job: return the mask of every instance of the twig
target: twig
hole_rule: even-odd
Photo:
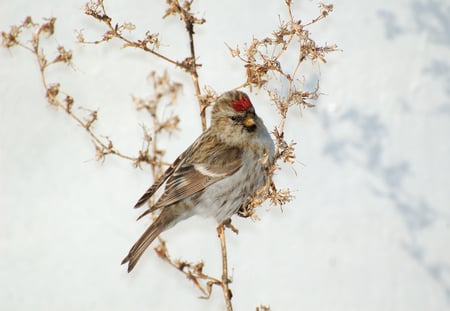
[[[232,297],[232,292],[229,288],[228,284],[231,282],[228,276],[228,268],[227,253],[225,233],[225,224],[221,223],[217,228],[217,232],[220,239],[221,244],[222,264],[222,278],[221,285],[226,304],[227,311],[232,311],[233,309],[231,301]]]
[[[86,5],[85,10],[86,14],[91,16],[107,25],[109,30],[105,33],[102,40],[91,42],[95,44],[107,41],[114,37],[119,39],[125,42],[125,47],[132,47],[139,48],[175,65],[183,69],[190,74],[193,83],[195,94],[199,104],[202,129],[205,131],[207,126],[206,121],[206,109],[212,101],[212,94],[202,95],[199,80],[197,68],[201,66],[197,62],[197,58],[195,50],[194,33],[194,24],[203,24],[206,20],[197,18],[191,13],[191,6],[193,1],[184,1],[182,5],[178,0],[167,0],[168,8],[163,18],[172,15],[178,15],[184,23],[189,39],[189,48],[190,56],[180,63],[155,51],[160,42],[155,39],[156,35],[148,35],[144,40],[132,41],[122,35],[122,30],[133,30],[135,26],[129,23],[121,25],[113,25],[111,17],[109,17],[106,11],[103,0],[97,0]],[[222,255],[224,272],[222,282],[218,283],[215,279],[202,274],[194,278],[192,271],[189,274],[190,278],[203,293],[205,298],[209,296],[212,285],[216,285],[220,284],[224,290],[224,298],[231,309],[231,291],[228,287],[226,247],[224,234],[222,234],[223,239],[222,244]],[[197,279],[204,277],[210,278],[207,284],[209,291],[206,296],[205,290],[199,284]],[[154,126],[158,128],[158,121],[150,105],[142,105],[149,112],[152,117]],[[154,129],[152,145],[153,154],[157,156],[157,131]],[[170,258],[168,254],[162,257],[160,252],[157,253],[173,266],[178,266]],[[157,177],[156,166],[152,165],[152,171],[154,178]],[[79,41],[87,43],[84,39],[81,32],[79,34]],[[179,270],[186,274],[183,268]],[[149,43],[153,48],[148,48]],[[164,250],[167,250],[164,244]],[[185,264],[183,267],[189,266]]]
[[[286,121],[289,110],[292,106],[309,107],[314,106],[309,102],[318,98],[318,86],[312,91],[301,91],[302,83],[297,77],[301,63],[306,60],[326,62],[324,54],[337,50],[335,45],[318,46],[310,37],[307,27],[327,17],[333,9],[332,5],[319,4],[320,15],[305,24],[294,19],[291,0],[285,0],[288,12],[288,22],[280,21],[280,28],[269,37],[260,40],[255,37],[242,55],[239,48],[233,49],[229,47],[232,56],[237,57],[244,62],[247,78],[238,88],[249,87],[263,88],[276,107],[280,116],[280,122],[273,132],[276,140],[276,153],[273,163],[268,163],[268,159],[261,159],[270,178],[264,187],[257,192],[239,212],[240,216],[257,218],[253,211],[265,201],[270,200],[271,204],[281,206],[292,199],[289,189],[277,189],[271,177],[278,168],[277,161],[293,164],[295,160],[295,142],[286,143],[284,134]],[[52,105],[62,109],[77,123],[85,129],[95,146],[97,160],[103,160],[107,155],[112,154],[134,162],[137,167],[143,162],[150,164],[155,179],[167,163],[161,161],[165,151],[158,149],[158,136],[162,130],[171,130],[177,127],[178,121],[177,117],[158,119],[157,109],[160,99],[166,94],[172,94],[172,98],[177,98],[170,92],[177,87],[164,82],[170,88],[159,91],[154,86],[155,96],[148,100],[134,99],[138,109],[144,109],[149,112],[153,127],[151,135],[143,125],[144,141],[137,157],[132,157],[119,152],[108,137],[97,135],[92,128],[98,117],[96,110],[83,109],[88,112],[87,116],[78,114],[73,111],[74,99],[67,94],[64,99],[60,98],[60,83],[48,83],[46,73],[49,66],[59,63],[71,64],[72,52],[58,46],[58,57],[49,61],[40,45],[41,36],[45,34],[49,36],[53,35],[55,19],[51,18],[41,25],[35,24],[28,16],[21,26],[12,26],[9,33],[1,32],[2,44],[6,49],[17,45],[30,51],[37,57],[42,83],[46,91],[46,99]],[[103,0],[92,0],[87,5],[84,12],[108,26],[101,40],[86,42],[81,31],[78,32],[78,40],[85,43],[98,44],[116,38],[124,42],[124,47],[134,47],[151,54],[158,58],[183,70],[191,76],[195,93],[200,109],[200,117],[203,130],[206,129],[205,109],[213,102],[216,96],[214,90],[206,89],[202,95],[197,68],[201,66],[197,61],[194,37],[195,33],[194,28],[195,24],[203,24],[206,20],[196,17],[191,11],[191,6],[194,0],[184,0],[180,5],[180,0],[167,0],[168,8],[164,17],[171,15],[179,16],[183,22],[189,39],[189,56],[182,61],[178,61],[158,52],[159,42],[158,34],[147,32],[143,39],[134,41],[122,34],[135,28],[132,23],[115,24],[106,12]],[[228,311],[232,310],[232,292],[229,286],[228,266],[225,233],[225,227],[237,231],[228,220],[218,225],[217,232],[221,242],[222,272],[221,280],[203,273],[203,262],[195,263],[171,259],[162,239],[159,246],[155,249],[159,256],[183,273],[203,294],[202,298],[209,298],[214,285],[221,286]],[[298,54],[296,66],[290,73],[284,70],[281,58],[294,44],[298,42],[298,49],[293,51]],[[275,77],[279,77],[282,84],[287,86],[287,93],[284,97],[276,88],[270,88],[266,83]],[[34,29],[31,43],[22,43],[18,38],[23,29]],[[158,84],[158,79],[166,81],[168,77],[157,78],[153,72],[154,85]],[[270,310],[270,307],[260,305],[256,310]]]
[[[189,38],[189,50],[190,56],[181,61],[177,61],[156,51],[159,46],[158,34],[147,33],[145,39],[134,41],[129,39],[123,35],[123,30],[134,30],[135,26],[131,23],[117,24],[113,24],[112,19],[107,13],[103,0],[96,0],[89,3],[85,6],[85,13],[93,17],[107,26],[109,30],[104,34],[102,39],[90,42],[85,40],[81,31],[78,32],[78,40],[83,43],[92,44],[97,44],[111,40],[112,38],[116,38],[124,42],[124,47],[131,47],[138,48],[180,68],[190,74],[193,83],[195,94],[199,104],[202,127],[204,132],[206,129],[206,115],[205,110],[208,105],[208,101],[205,101],[202,95],[199,80],[199,76],[197,70],[201,65],[197,63],[194,40],[194,24],[204,24],[205,19],[196,18],[191,11],[191,5],[193,1],[184,1],[182,5],[179,2],[179,0],[168,0],[167,2],[169,7],[163,17],[164,18],[170,15],[179,15],[180,19],[184,22]]]
[[[153,150],[154,155],[150,157],[149,143],[152,139],[149,135],[144,135],[144,142],[147,142],[147,147],[143,147],[139,152],[139,156],[135,157],[125,154],[116,149],[112,141],[106,136],[99,135],[94,132],[93,127],[94,123],[98,120],[98,114],[97,110],[92,110],[81,107],[78,108],[89,113],[84,116],[74,111],[74,98],[69,95],[61,96],[60,83],[49,83],[47,77],[47,69],[51,66],[61,63],[71,65],[72,57],[72,52],[61,46],[57,47],[58,55],[52,60],[48,60],[45,51],[41,46],[41,41],[44,35],[51,36],[54,34],[56,18],[45,19],[45,23],[40,24],[34,23],[31,17],[27,17],[21,25],[17,26],[12,26],[9,33],[1,32],[2,46],[9,48],[19,46],[31,52],[36,58],[38,65],[42,84],[45,90],[46,98],[47,102],[53,106],[61,109],[78,124],[85,129],[95,147],[97,160],[104,160],[107,155],[115,155],[121,158],[132,161],[136,166],[140,166],[141,162],[148,163],[152,168],[169,165],[157,156],[154,147]],[[163,120],[158,127],[158,131],[165,129],[171,130],[177,127],[178,121],[178,117],[172,117],[167,120]],[[175,93],[179,90],[181,85],[174,83],[168,83],[169,87],[166,91],[167,94],[161,94],[160,98],[165,95],[170,95],[176,99]],[[29,29],[32,31],[31,40],[22,43],[18,38],[25,29]],[[164,79],[169,80],[166,76]]]
[[[168,0],[169,9],[166,12],[165,17],[169,15],[179,15],[180,19],[184,22],[187,33],[189,37],[190,57],[186,58],[183,63],[187,66],[186,70],[190,73],[193,82],[195,94],[199,104],[202,129],[203,131],[207,130],[205,109],[208,107],[208,102],[203,99],[199,83],[199,76],[197,70],[201,65],[197,63],[197,59],[195,50],[194,37],[195,32],[194,27],[195,24],[203,24],[206,20],[197,18],[191,13],[191,7],[193,0],[183,2],[183,5],[180,5],[179,0]]]
[[[212,290],[212,285],[220,285],[223,283],[219,279],[212,277],[208,275],[203,272],[204,264],[203,262],[193,263],[181,260],[173,260],[170,255],[168,251],[166,246],[166,242],[162,239],[158,237],[159,243],[154,249],[158,256],[170,265],[178,270],[184,274],[188,280],[192,281],[195,286],[201,291],[203,295],[199,298],[207,299],[210,297]],[[206,281],[206,284],[202,284],[200,280]]]
[[[243,62],[247,78],[243,85],[250,87],[263,88],[277,109],[280,117],[278,125],[273,131],[276,141],[276,150],[273,162],[266,165],[269,178],[268,183],[239,211],[239,215],[246,217],[256,217],[252,211],[268,199],[273,204],[281,207],[293,198],[289,189],[277,189],[274,183],[271,179],[275,171],[279,169],[278,161],[291,164],[295,163],[295,142],[285,142],[285,130],[288,113],[291,107],[295,105],[301,107],[313,107],[310,101],[318,99],[318,83],[316,89],[309,91],[302,91],[303,81],[297,77],[301,63],[308,59],[312,61],[319,60],[326,63],[324,54],[337,50],[336,45],[318,46],[310,37],[307,27],[325,18],[333,9],[333,5],[319,4],[320,14],[305,25],[294,18],[291,0],[285,0],[288,17],[287,21],[281,21],[278,29],[272,33],[272,36],[261,39],[253,38],[242,52],[238,47],[233,49],[227,45],[232,57],[236,57]],[[283,57],[289,51],[295,53],[297,60],[292,72],[283,68]],[[287,85],[286,96],[267,82],[274,79],[280,80],[282,85]]]
[[[109,41],[111,38],[115,37],[125,42],[125,47],[132,47],[142,49],[142,50],[166,61],[172,64],[187,70],[189,69],[183,62],[179,62],[172,59],[155,51],[155,47],[159,45],[159,42],[153,34],[147,33],[146,38],[138,41],[131,41],[121,34],[123,30],[130,30],[134,29],[134,25],[129,23],[122,25],[113,25],[112,20],[107,14],[103,0],[98,0],[88,3],[85,7],[85,14],[89,15],[102,22],[109,28],[109,31],[105,33],[101,40],[90,42],[85,41],[80,31],[78,37],[80,42],[85,43],[97,44],[103,42]]]

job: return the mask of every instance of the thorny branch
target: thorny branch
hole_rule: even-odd
[[[198,100],[200,107],[200,115],[202,126],[202,130],[205,131],[207,126],[206,123],[206,116],[205,111],[210,103],[202,96],[199,83],[199,78],[197,70],[201,65],[197,63],[194,40],[194,25],[199,24],[205,24],[205,19],[201,18],[201,19],[194,16],[191,11],[191,6],[194,0],[184,1],[181,6],[178,0],[168,0],[167,2],[169,6],[163,18],[164,18],[170,15],[178,15],[185,25],[185,27],[189,37],[190,57],[186,58],[184,62],[189,68],[188,72],[190,73],[194,86],[195,94]]]
[[[181,61],[176,61],[157,52],[160,45],[158,34],[147,32],[146,36],[143,40],[133,41],[123,35],[124,30],[130,31],[136,29],[132,23],[117,24],[113,25],[112,18],[107,15],[103,0],[96,0],[88,3],[85,8],[85,13],[106,24],[109,30],[104,34],[102,39],[97,41],[91,42],[96,44],[108,41],[113,38],[117,38],[125,42],[124,47],[132,47],[139,48],[175,65],[189,73],[193,82],[195,94],[199,103],[200,111],[200,117],[203,131],[206,130],[206,108],[216,99],[216,95],[213,90],[206,89],[206,95],[201,93],[197,68],[201,66],[197,61],[194,40],[194,26],[205,23],[205,19],[197,18],[191,11],[191,7],[193,0],[185,1],[181,4],[179,0],[167,0],[168,7],[163,18],[173,15],[178,17],[184,24],[189,37],[189,46],[190,56]],[[228,310],[232,310],[230,290],[228,288],[228,284],[222,280],[222,287]],[[81,31],[78,33],[78,40],[87,44]],[[225,253],[224,261],[226,259],[226,244],[221,243],[222,253]],[[154,148],[153,153],[155,155],[159,154],[155,147],[157,144],[155,137],[153,143]],[[152,166],[152,172],[154,177],[156,177],[155,166]],[[213,285],[219,283],[215,282],[209,282],[208,288]],[[223,267],[227,267],[227,262],[223,261]],[[171,262],[168,256],[166,261]],[[225,237],[223,232],[222,238]]]
[[[184,1],[181,5],[179,0],[167,0],[168,8],[163,18],[173,15],[179,17],[184,23],[189,37],[190,55],[180,62],[172,58],[164,55],[157,51],[160,45],[159,34],[148,31],[143,39],[135,41],[128,38],[124,35],[124,31],[131,31],[136,28],[134,24],[130,23],[117,24],[113,22],[112,18],[107,14],[103,0],[93,0],[85,5],[85,13],[91,16],[106,25],[108,29],[104,34],[102,39],[90,42],[85,40],[82,31],[78,31],[78,42],[97,44],[116,38],[124,42],[124,47],[132,47],[140,49],[153,55],[184,70],[190,74],[200,109],[200,115],[203,131],[206,130],[206,119],[205,110],[210,103],[202,96],[199,82],[199,78],[197,70],[201,65],[197,63],[194,40],[194,26],[205,23],[204,19],[196,17],[191,11],[191,6],[193,1]]]
[[[301,65],[305,60],[326,62],[325,55],[338,49],[335,45],[318,46],[310,37],[308,27],[327,17],[333,9],[332,5],[319,4],[320,14],[307,23],[303,23],[294,17],[291,0],[285,0],[287,11],[287,21],[280,20],[280,26],[271,36],[261,39],[253,38],[249,44],[244,46],[244,50],[228,47],[232,57],[237,57],[244,65],[246,80],[240,87],[263,89],[276,108],[280,118],[279,123],[273,131],[276,142],[276,153],[274,162],[270,164],[267,158],[260,160],[265,164],[268,175],[272,177],[279,168],[279,161],[290,164],[295,163],[295,142],[285,142],[285,125],[290,109],[294,106],[307,108],[314,106],[311,102],[318,98],[319,84],[315,89],[306,91],[302,90],[304,81],[298,77]],[[20,25],[11,27],[9,32],[1,32],[2,46],[8,48],[19,46],[33,53],[36,57],[47,100],[51,105],[61,109],[86,130],[96,148],[96,160],[104,160],[106,156],[112,154],[132,162],[137,166],[147,162],[151,167],[153,178],[157,178],[167,163],[163,161],[165,151],[158,147],[158,137],[163,132],[171,132],[178,129],[179,118],[173,114],[165,118],[161,117],[160,109],[165,105],[172,105],[176,100],[182,85],[171,81],[166,71],[161,77],[154,72],[149,75],[153,82],[153,94],[148,100],[132,97],[137,109],[145,111],[149,114],[152,124],[151,131],[143,125],[144,138],[137,157],[129,156],[118,151],[107,136],[98,135],[93,129],[98,117],[98,111],[79,107],[84,113],[74,112],[74,99],[69,95],[62,95],[59,83],[49,83],[47,77],[47,68],[60,63],[70,65],[72,60],[72,52],[61,46],[57,48],[57,56],[49,61],[41,45],[41,40],[54,34],[56,18],[47,19],[41,24],[34,23],[30,16]],[[205,88],[202,95],[199,82],[198,67],[194,37],[194,26],[206,23],[203,18],[197,18],[191,11],[192,1],[167,0],[168,7],[163,18],[176,15],[183,22],[189,39],[189,56],[180,61],[157,52],[160,45],[159,34],[147,31],[143,39],[133,41],[125,35],[125,31],[133,31],[136,27],[131,23],[118,24],[107,14],[103,0],[93,0],[84,6],[86,13],[107,26],[107,30],[99,41],[86,41],[82,31],[78,31],[77,38],[79,42],[90,44],[99,44],[115,38],[124,42],[124,47],[138,48],[183,70],[191,76],[200,109],[200,117],[203,130],[206,129],[205,109],[216,100],[217,94],[211,89]],[[162,259],[183,273],[202,293],[202,298],[209,298],[214,285],[221,286],[228,311],[232,310],[230,282],[225,239],[225,226],[237,233],[230,221],[220,225],[217,230],[221,241],[222,257],[222,278],[211,277],[203,272],[204,262],[193,263],[177,259],[172,259],[167,250],[165,242],[161,239],[155,250]],[[257,218],[254,210],[268,199],[272,205],[282,206],[294,198],[288,189],[278,189],[271,177],[268,183],[246,202],[239,212],[239,216]],[[20,40],[20,34],[26,30],[32,31],[31,41]],[[256,311],[269,311],[270,307],[263,305],[256,307]],[[286,90],[281,92],[276,86],[287,85]]]
[[[266,168],[269,176],[273,176],[274,172],[279,169],[278,161],[291,164],[295,164],[295,142],[285,142],[285,125],[290,108],[294,106],[309,108],[314,106],[311,102],[319,97],[319,87],[318,82],[315,89],[307,91],[302,90],[304,81],[297,76],[301,63],[308,59],[313,62],[319,60],[325,63],[325,55],[337,50],[337,45],[318,46],[314,40],[310,38],[309,26],[327,17],[333,9],[332,5],[319,4],[320,14],[309,22],[305,24],[295,19],[292,9],[292,1],[285,0],[287,9],[288,21],[281,20],[279,28],[273,32],[271,37],[261,39],[253,38],[249,45],[245,45],[243,53],[238,47],[234,48],[228,47],[232,57],[236,57],[243,62],[247,79],[241,86],[252,88],[263,89],[276,108],[280,117],[279,125],[272,131],[276,141],[276,151],[274,163],[266,163]],[[294,198],[288,189],[278,190],[270,178],[268,182],[252,199],[251,197],[247,205],[242,207],[239,214],[244,217],[251,216],[255,218],[254,209],[267,200],[273,205],[282,206]],[[287,85],[287,91],[282,91],[278,89],[280,85]],[[271,81],[276,81],[276,86],[272,85]],[[290,60],[295,58],[295,64]],[[294,68],[290,72],[287,68]]]
[[[201,291],[203,295],[199,298],[207,299],[211,296],[212,290],[213,285],[220,285],[222,284],[221,280],[212,277],[208,275],[203,272],[204,264],[202,261],[195,263],[185,261],[178,259],[172,259],[167,249],[165,241],[159,238],[159,244],[155,247],[155,251],[158,255],[163,260],[180,271],[186,276],[188,280],[192,281],[195,286]],[[203,285],[200,280],[206,281],[206,285]]]
[[[221,243],[222,263],[222,270],[221,285],[222,289],[225,299],[227,311],[232,311],[233,309],[231,301],[232,297],[232,292],[230,288],[229,289],[229,284],[231,281],[228,274],[228,264],[226,244],[225,231],[225,226],[227,226],[223,223],[218,226],[217,231]],[[228,221],[231,223],[231,220]]]
[[[152,138],[144,129],[144,144],[138,152],[139,155],[136,157],[124,154],[117,149],[109,137],[97,134],[94,130],[94,126],[98,119],[98,110],[89,109],[79,106],[77,112],[75,109],[75,101],[73,97],[61,91],[61,86],[59,82],[53,83],[48,82],[47,71],[50,67],[60,63],[71,65],[72,57],[72,51],[68,50],[62,46],[57,46],[57,56],[50,61],[41,45],[42,41],[54,34],[55,28],[56,18],[45,19],[44,23],[40,24],[33,22],[32,17],[27,17],[23,23],[18,26],[12,26],[9,33],[1,32],[2,42],[3,47],[10,48],[17,46],[21,47],[29,51],[36,57],[43,86],[45,90],[45,96],[48,103],[57,108],[61,109],[87,132],[91,139],[96,151],[95,159],[103,161],[107,155],[115,155],[121,158],[132,161],[135,166],[141,166],[142,163],[148,163],[152,168],[167,165],[164,161],[156,148],[149,149]],[[178,124],[178,118],[172,117],[160,124],[160,129],[171,130],[175,129]],[[175,96],[172,102],[175,100],[177,92],[181,89],[181,85],[171,82],[165,95]],[[27,30],[31,31],[31,40],[28,41],[20,40],[21,34]]]
[[[166,70],[162,76],[158,76],[154,70],[149,74],[149,78],[153,81],[153,92],[151,97],[147,99],[133,97],[132,99],[138,110],[143,110],[149,113],[152,124],[152,132],[150,135],[148,127],[143,126],[144,136],[144,144],[139,153],[139,160],[142,162],[153,163],[151,167],[153,179],[156,180],[163,171],[163,165],[170,165],[170,163],[166,163],[162,160],[166,152],[158,147],[159,135],[165,132],[170,133],[179,129],[178,125],[180,121],[178,115],[172,115],[162,118],[159,113],[162,107],[174,105],[183,86],[180,83],[172,82]],[[165,104],[162,100],[167,98]]]

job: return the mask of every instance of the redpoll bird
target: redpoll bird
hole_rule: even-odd
[[[160,214],[132,247],[127,256],[123,259],[122,264],[128,263],[128,273],[132,270],[143,253],[156,237],[182,220],[194,215],[210,216],[215,217],[220,224],[237,212],[267,181],[266,163],[271,163],[274,155],[274,144],[262,120],[257,116],[248,96],[244,93],[239,91],[229,91],[220,96],[214,105],[211,116],[211,126],[190,146],[183,152],[165,172],[146,192],[138,201],[134,207],[139,207],[152,197],[159,188],[165,183],[165,189],[158,201],[142,214],[139,218],[161,208]]]

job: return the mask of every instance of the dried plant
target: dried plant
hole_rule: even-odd
[[[319,46],[310,36],[308,27],[327,17],[333,9],[332,5],[319,4],[319,16],[304,24],[293,16],[292,1],[285,0],[288,20],[280,20],[280,26],[269,36],[261,39],[255,38],[241,48],[228,46],[231,56],[241,61],[245,79],[237,88],[245,87],[264,91],[277,110],[279,117],[279,121],[273,132],[276,143],[275,163],[269,163],[267,159],[262,159],[269,176],[273,176],[276,171],[280,169],[279,162],[295,164],[295,141],[285,141],[285,127],[290,110],[294,105],[305,109],[314,106],[312,102],[318,98],[319,85],[313,90],[303,90],[304,81],[299,74],[300,65],[306,61],[320,61],[326,63],[325,55],[336,50],[336,45]],[[135,166],[140,167],[144,163],[150,166],[153,177],[157,178],[167,164],[164,160],[165,151],[159,147],[159,134],[178,131],[179,117],[173,113],[163,119],[158,111],[176,103],[182,85],[171,80],[167,71],[162,74],[151,72],[150,77],[153,83],[153,94],[148,98],[144,99],[132,97],[137,110],[148,112],[152,127],[143,126],[143,141],[135,156],[120,152],[109,137],[96,133],[94,126],[98,119],[98,111],[77,106],[73,97],[62,91],[60,83],[47,81],[47,71],[49,67],[59,64],[71,65],[72,52],[61,46],[57,47],[57,57],[48,60],[47,54],[41,46],[41,42],[54,34],[56,18],[50,18],[39,24],[34,22],[31,17],[27,17],[24,22],[17,26],[12,26],[9,32],[1,32],[2,46],[9,49],[18,46],[29,51],[36,57],[47,102],[63,111],[77,123],[83,127],[94,144],[96,159],[103,161],[108,155],[114,155],[132,162]],[[148,31],[142,39],[132,40],[126,35],[137,27],[132,23],[116,23],[106,10],[104,0],[91,0],[85,7],[85,13],[104,25],[106,29],[101,38],[94,41],[86,41],[82,30],[77,32],[77,41],[84,44],[102,44],[114,39],[122,42],[125,48],[135,48],[152,55],[186,72],[191,78],[200,110],[200,121],[204,131],[206,127],[205,109],[214,102],[217,96],[216,92],[210,88],[201,88],[197,68],[202,65],[197,63],[194,37],[194,27],[205,24],[205,19],[197,17],[191,10],[192,1],[167,0],[167,9],[163,18],[178,17],[184,25],[189,43],[189,54],[183,60],[176,60],[159,52],[160,42],[159,34]],[[218,226],[218,234],[221,239],[222,263],[222,278],[216,278],[204,273],[204,262],[192,263],[188,261],[172,258],[167,250],[166,242],[161,239],[155,250],[159,257],[183,273],[202,293],[202,298],[209,298],[214,286],[221,286],[228,311],[232,309],[232,293],[229,287],[230,280],[228,268],[225,236],[224,232],[226,227],[237,233],[237,229],[228,221]],[[242,206],[239,212],[239,216],[256,218],[255,209],[266,201],[275,206],[282,206],[294,198],[289,189],[278,189],[271,177],[267,184],[255,195],[247,206]],[[268,306],[260,305],[255,309],[261,311],[271,310]],[[29,32],[31,40],[23,39],[23,32]]]
[[[269,311],[271,310],[270,307],[271,306],[261,305],[256,307],[256,311]]]

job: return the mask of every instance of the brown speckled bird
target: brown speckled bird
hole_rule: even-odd
[[[158,201],[142,214],[138,219],[161,208],[160,214],[133,246],[127,256],[123,259],[122,264],[128,263],[128,273],[132,270],[143,253],[156,237],[182,220],[194,215],[210,216],[215,217],[220,224],[238,211],[240,207],[266,183],[267,177],[264,160],[272,162],[274,154],[274,144],[262,120],[256,115],[255,110],[248,96],[240,91],[229,91],[220,96],[217,100],[212,110],[210,127],[187,148],[137,202],[135,207],[139,207],[149,200],[165,182],[165,189]]]

